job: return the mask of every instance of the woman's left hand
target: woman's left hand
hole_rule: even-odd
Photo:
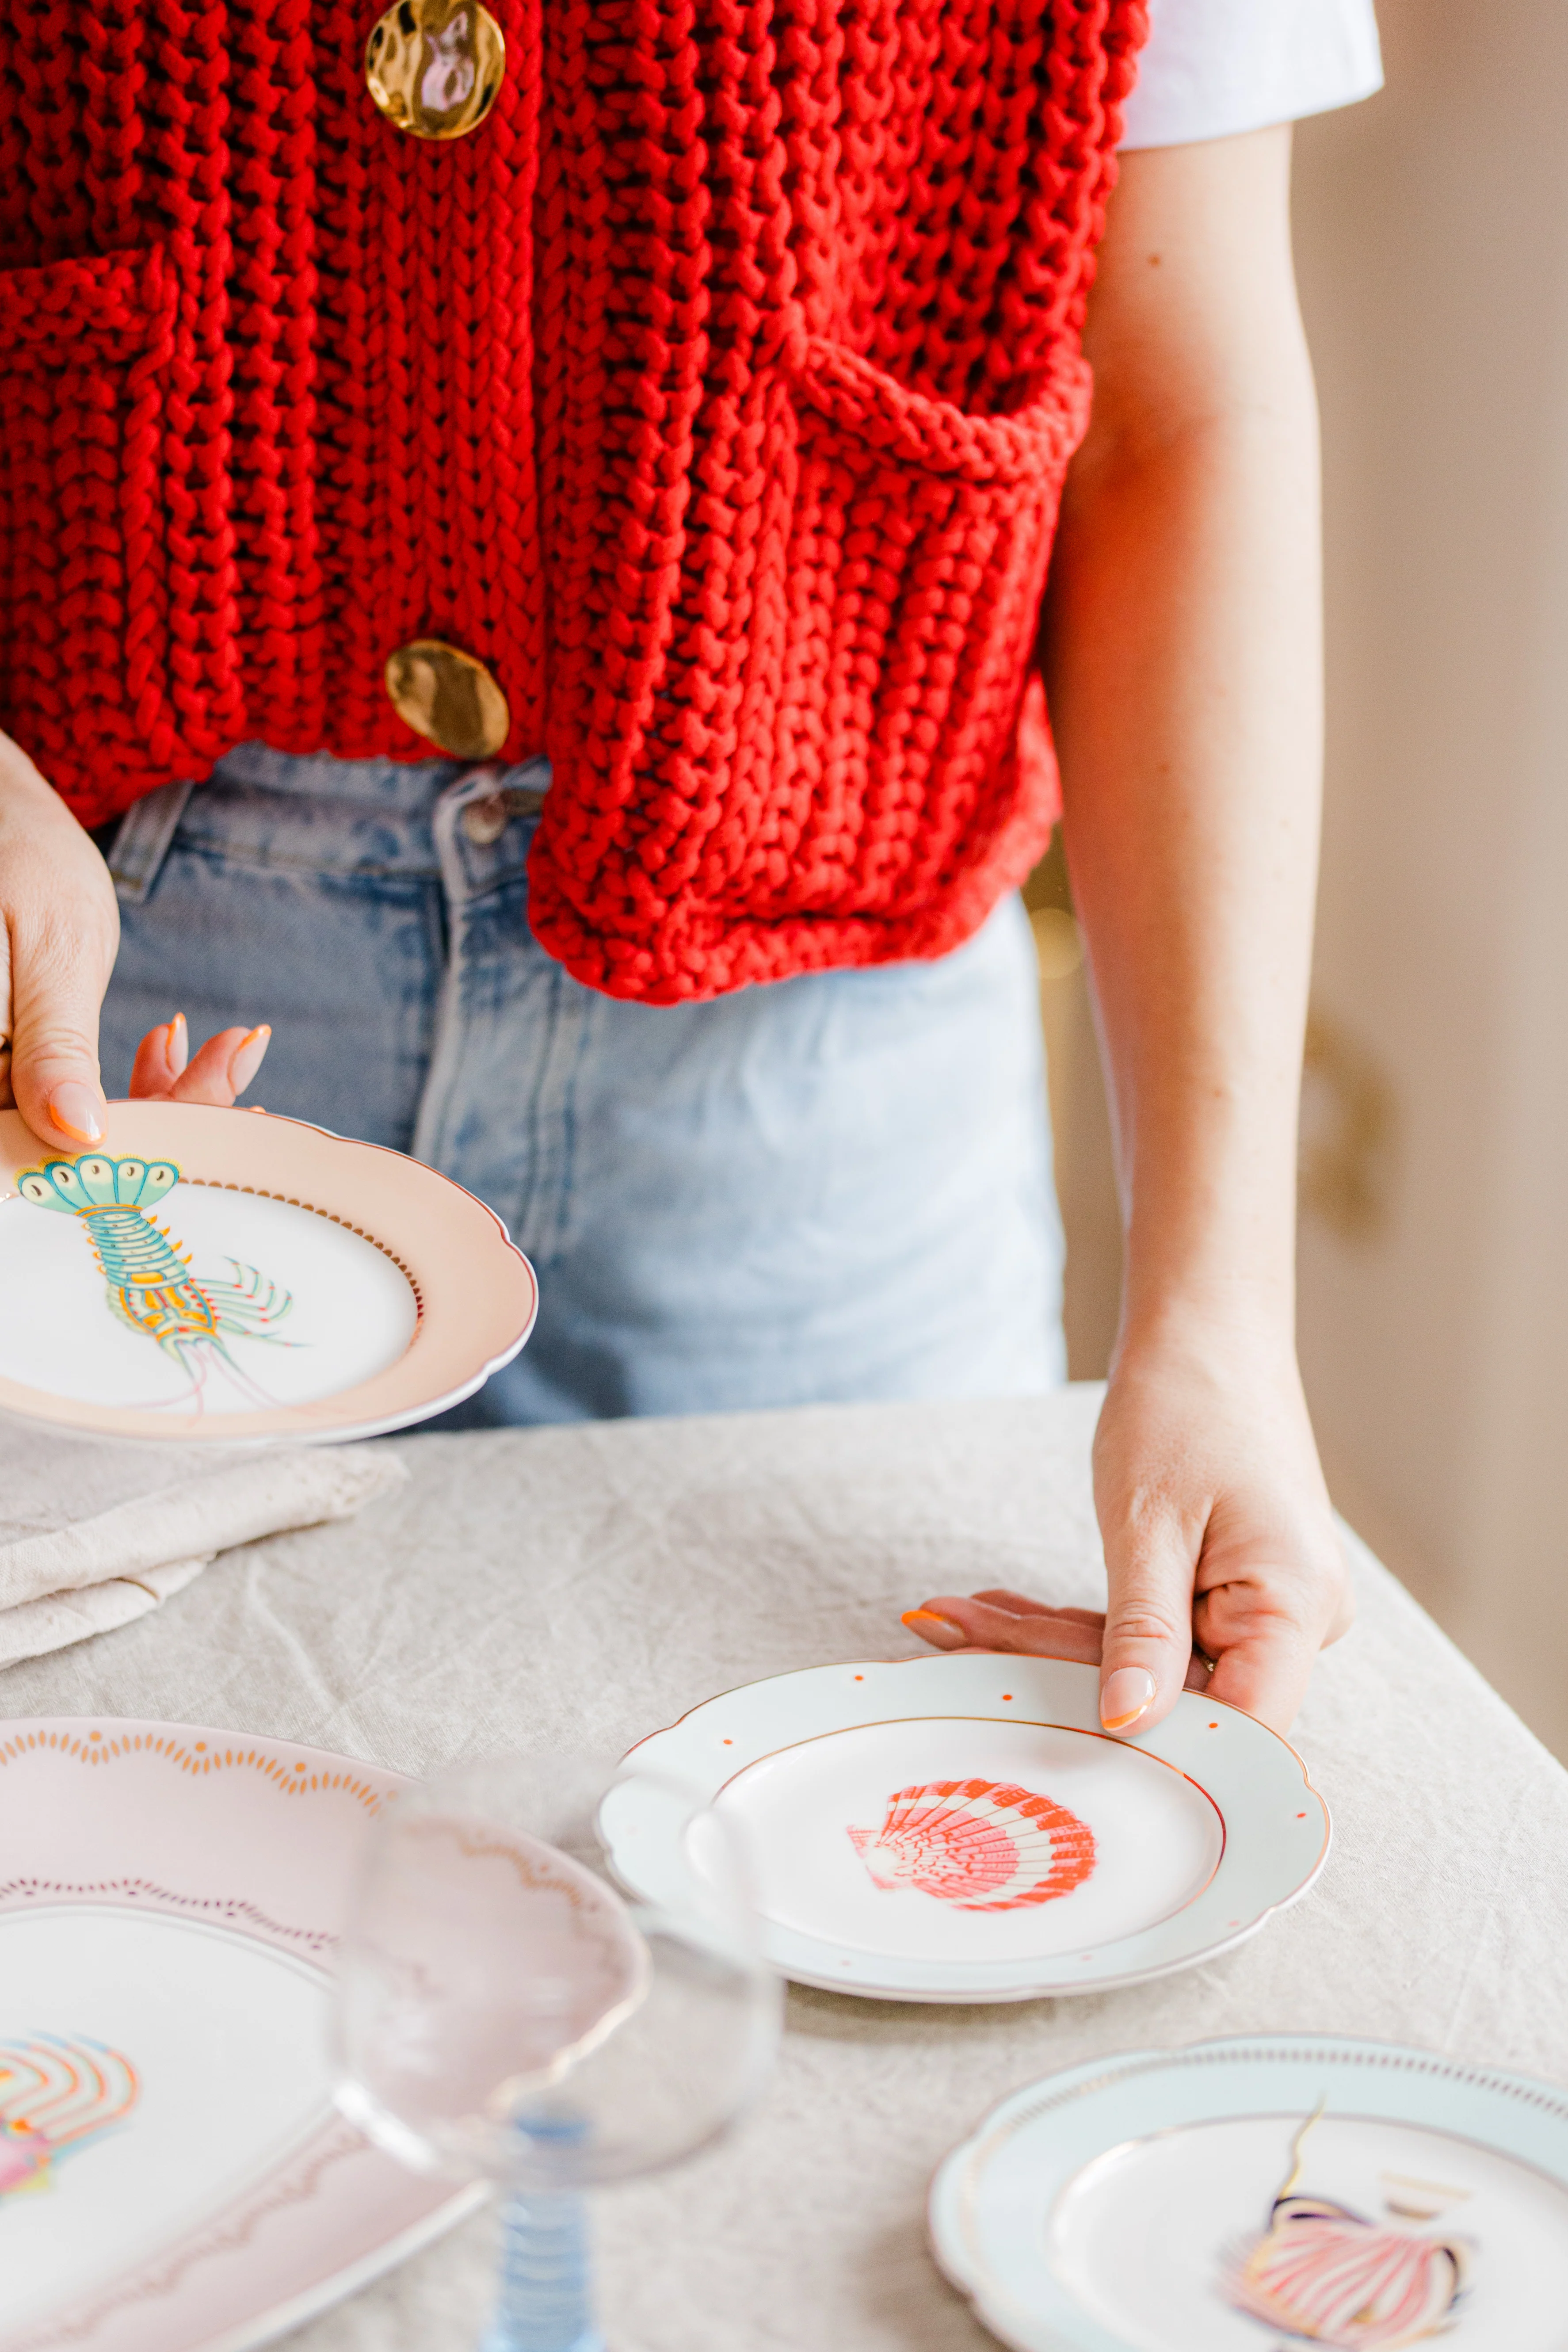
[[[1108,1570],[1109,1611],[1053,1610],[1010,1591],[934,1598],[903,1622],[939,1649],[997,1649],[1101,1664],[1100,1717],[1107,1728],[1136,1735],[1165,1715],[1183,1687],[1203,1688],[1284,1732],[1301,1703],[1318,1651],[1346,1630],[1353,1615],[1347,1574],[1292,1358],[1279,1342],[1231,1334],[1224,1344],[1190,1337],[1124,1350],[1109,1388],[1094,1444],[1095,1494]]]

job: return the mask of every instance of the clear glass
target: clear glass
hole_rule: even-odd
[[[510,2192],[504,2227],[501,2294],[484,2352],[602,2352],[592,2314],[584,2188],[658,2170],[697,2151],[735,2119],[763,2078],[778,2039],[781,1988],[762,1956],[745,1854],[734,1826],[689,1789],[637,1767],[635,1755],[617,1767],[584,1758],[495,1758],[458,1769],[399,1796],[373,1830],[340,1958],[337,2021],[340,2106],[379,2144],[420,2170],[500,2183]],[[606,1859],[605,1837],[639,1857],[639,1894],[622,1891]]]

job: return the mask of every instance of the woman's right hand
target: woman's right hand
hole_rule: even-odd
[[[45,1143],[78,1150],[103,1134],[105,1105],[98,1062],[99,1017],[119,944],[118,905],[107,866],[93,842],[19,746],[0,734],[0,1106],[14,1104]]]
[[[45,1144],[79,1150],[104,1133],[105,1100],[99,1070],[98,1021],[119,944],[118,903],[108,868],[92,841],[20,748],[0,733],[0,1108],[14,1104]],[[230,1106],[257,1074],[271,1033],[267,1027],[224,1030],[191,1055],[184,1016],[178,1013],[142,1037],[129,1087],[132,1097]]]

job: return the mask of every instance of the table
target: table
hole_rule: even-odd
[[[0,1713],[101,1712],[160,1716],[295,1738],[415,1771],[500,1745],[623,1745],[726,1685],[826,1660],[913,1654],[898,1612],[934,1591],[1004,1582],[1065,1604],[1103,1598],[1087,1462],[1099,1391],[1086,1387],[1028,1402],[860,1406],[395,1441],[415,1479],[354,1520],[230,1552],[159,1613],[79,1648],[0,1672]],[[1361,1618],[1321,1664],[1295,1736],[1335,1815],[1335,1850],[1315,1891],[1230,1957],[1158,1983],[1098,1998],[1000,2008],[924,2008],[794,1991],[784,2056],[765,2101],[732,2140],[665,2179],[605,2194],[598,2205],[610,2340],[616,2352],[972,2352],[991,2342],[933,2270],[923,2246],[923,2194],[934,2164],[993,2100],[1039,2074],[1101,2053],[1282,2027],[1386,2036],[1568,2081],[1568,1777],[1363,1547],[1351,1540]],[[489,2220],[482,2218],[289,2339],[292,2352],[470,2352],[489,2294]]]

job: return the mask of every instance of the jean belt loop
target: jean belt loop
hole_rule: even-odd
[[[144,903],[156,881],[195,786],[194,779],[172,782],[142,796],[126,813],[115,835],[107,860],[118,898],[126,904]]]

